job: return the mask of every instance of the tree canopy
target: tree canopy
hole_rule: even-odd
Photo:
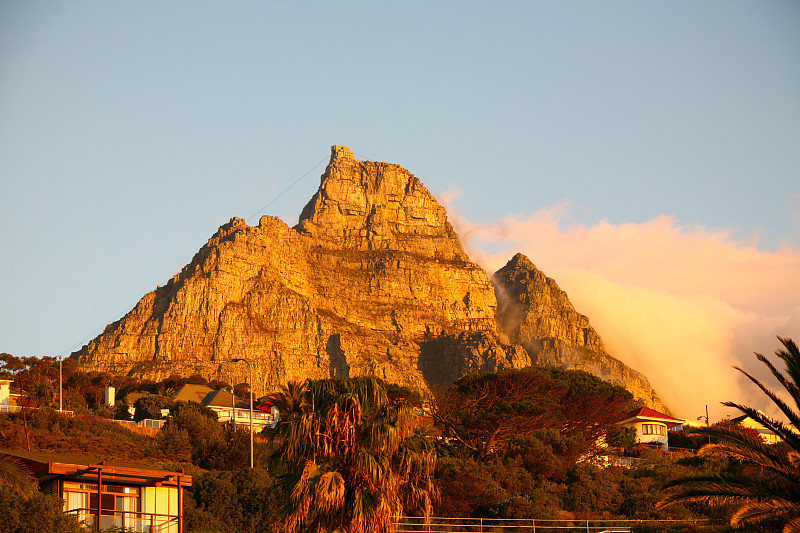
[[[633,405],[632,395],[622,387],[613,385],[585,372],[551,367],[529,367],[521,370],[505,370],[500,372],[466,376],[447,389],[438,393],[433,414],[437,426],[446,437],[466,448],[479,460],[505,449],[511,443],[534,435],[543,430],[554,430],[565,438],[578,438],[585,444],[579,453],[594,453],[603,447],[603,438]]]
[[[430,515],[435,494],[433,479],[436,457],[430,442],[418,435],[417,418],[411,405],[405,402],[390,403],[385,383],[375,377],[332,379],[308,382],[308,408],[296,416],[283,418],[276,433],[279,444],[274,456],[285,469],[278,480],[286,500],[281,510],[287,533],[340,530],[349,533],[383,532],[393,531],[393,524],[406,509]]]
[[[737,409],[780,437],[782,442],[769,446],[757,435],[722,425],[699,429],[698,433],[711,437],[716,440],[700,449],[703,455],[720,454],[734,459],[740,468],[716,475],[683,477],[667,484],[668,494],[661,505],[667,505],[677,502],[697,502],[714,505],[734,505],[738,509],[729,517],[733,526],[751,523],[782,524],[784,533],[800,532],[800,436],[788,424],[770,417],[755,409],[735,402],[724,402],[724,405]],[[735,367],[762,391],[795,428],[800,427],[800,351],[793,340],[778,337],[784,348],[775,351],[775,355],[784,362],[786,374],[777,369],[768,358],[760,354],[755,354],[786,391],[790,399],[786,401],[750,373]]]

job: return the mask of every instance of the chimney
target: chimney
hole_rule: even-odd
[[[109,406],[114,407],[115,403],[115,388],[112,386],[108,386],[105,390],[105,404]]]

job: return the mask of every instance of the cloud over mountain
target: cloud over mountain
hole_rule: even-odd
[[[518,251],[528,255],[541,270],[558,281],[579,311],[588,315],[612,355],[647,375],[667,405],[679,416],[688,417],[702,414],[707,403],[713,419],[724,416],[726,411],[718,403],[727,400],[750,402],[757,406],[762,398],[730,367],[735,364],[766,378],[752,352],[771,354],[778,346],[775,335],[800,337],[800,251],[785,244],[774,251],[759,250],[756,235],[747,241],[735,240],[727,229],[681,226],[674,217],[660,216],[642,223],[613,224],[604,220],[590,226],[577,221],[568,202],[542,209],[530,215],[512,215],[484,224],[459,217],[455,191],[444,195],[450,217],[473,259],[492,273]]]

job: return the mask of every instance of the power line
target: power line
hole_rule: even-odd
[[[265,205],[248,218],[252,218],[264,211],[273,203],[277,200],[284,194],[294,187],[298,183],[302,180],[318,167],[325,161],[329,158],[327,156],[322,159],[304,174],[297,179],[286,188],[282,191]]]
[[[252,218],[268,208],[273,203],[306,177],[329,158],[326,156],[317,163],[305,173],[293,182],[254,214],[248,218]],[[96,338],[99,333],[105,329],[106,325],[101,325],[77,342],[60,355],[68,356],[77,349],[81,348],[91,339]],[[107,324],[111,324],[119,320],[132,309],[135,308],[135,305],[126,309],[116,315],[112,321]]]

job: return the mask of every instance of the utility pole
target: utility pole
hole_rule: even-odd
[[[63,412],[63,403],[62,398],[63,386],[63,382],[62,361],[63,355],[59,353],[59,412]]]
[[[250,410],[249,408],[250,420],[249,428],[250,436],[250,466],[252,470],[254,467],[253,438],[253,394],[252,371],[252,367],[249,360],[242,358],[235,358],[230,361],[234,363],[244,362],[248,365],[249,377],[250,401]]]
[[[233,430],[235,435],[236,431],[236,424],[235,397],[233,386],[231,386],[230,393],[231,391],[232,399],[232,409],[231,414],[232,412]]]

